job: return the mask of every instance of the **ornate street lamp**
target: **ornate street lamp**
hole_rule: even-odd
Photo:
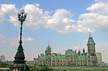
[[[24,61],[25,57],[24,52],[23,52],[22,39],[22,26],[24,21],[25,21],[27,14],[25,14],[24,10],[21,10],[18,14],[18,20],[19,20],[21,25],[20,30],[20,35],[19,46],[16,54],[15,57],[14,63],[25,63],[25,59]]]
[[[12,71],[17,71],[15,70],[20,71],[29,71],[29,69],[27,65],[25,63],[25,56],[23,51],[22,40],[22,29],[23,23],[25,20],[27,16],[28,15],[24,12],[23,8],[18,14],[18,20],[19,20],[21,25],[20,30],[20,37],[19,44],[16,55],[15,54],[15,58],[13,66],[11,68]]]

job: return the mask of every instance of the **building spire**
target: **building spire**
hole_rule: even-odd
[[[50,40],[48,40],[48,47],[50,44]]]
[[[93,37],[92,36],[91,34],[93,33],[89,31],[89,37]]]

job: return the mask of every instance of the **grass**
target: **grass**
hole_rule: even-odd
[[[62,70],[58,70],[61,71],[108,71],[108,69],[64,69]]]
[[[58,66],[59,67],[55,67],[41,66],[29,66],[30,70],[31,71],[108,71],[108,68],[106,67],[81,67],[83,66],[79,67],[65,67],[67,66],[62,67]]]
[[[54,69],[54,71],[108,71],[108,68],[104,67],[50,67]]]

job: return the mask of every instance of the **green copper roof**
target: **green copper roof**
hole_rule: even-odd
[[[46,60],[47,58],[47,56],[45,55],[42,56],[41,55],[39,59],[42,60]]]
[[[68,56],[69,55],[76,55],[76,52],[71,49],[69,49],[64,53]]]
[[[87,46],[88,45],[95,45],[95,43],[92,37],[90,36],[88,40]]]
[[[47,50],[50,51],[51,51],[51,49],[50,45],[48,45]]]

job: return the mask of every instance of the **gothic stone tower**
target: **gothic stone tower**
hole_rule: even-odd
[[[92,36],[90,34],[89,36],[87,45],[88,47],[88,52],[90,56],[90,61],[89,59],[90,65],[96,65],[97,63],[97,59],[95,51],[95,45],[96,45],[94,41]]]
[[[49,44],[45,52],[46,57],[47,55],[46,60],[46,65],[51,66],[51,48]]]

